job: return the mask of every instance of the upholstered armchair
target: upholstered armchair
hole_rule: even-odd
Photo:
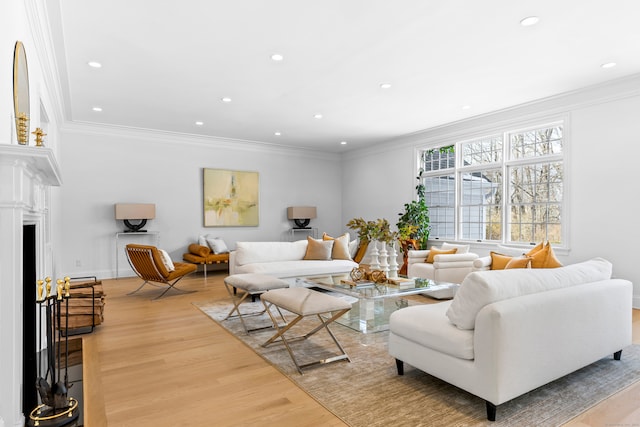
[[[430,279],[438,282],[461,283],[464,279],[473,269],[474,260],[478,258],[477,254],[469,252],[469,245],[461,245],[444,243],[439,247],[433,247],[427,250],[409,250],[408,255],[408,262],[407,275],[410,277],[416,277]]]
[[[143,282],[136,290],[129,293],[128,295],[133,294],[140,290],[146,283],[155,286],[161,286],[166,285],[167,287],[162,293],[153,299],[161,298],[164,295],[171,289],[187,293],[193,291],[185,291],[176,287],[175,284],[187,275],[196,271],[197,265],[189,263],[173,262],[165,252],[153,246],[132,244],[127,244],[125,250],[130,266]]]

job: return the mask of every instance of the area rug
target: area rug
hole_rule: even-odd
[[[621,361],[615,361],[611,356],[499,406],[496,423],[487,421],[485,401],[406,364],[404,376],[397,375],[394,359],[387,352],[387,332],[364,334],[334,323],[331,328],[351,358],[351,363],[342,361],[309,368],[300,376],[285,348],[279,343],[264,348],[260,345],[275,333],[272,328],[246,334],[238,319],[223,320],[231,308],[230,302],[221,300],[193,303],[204,313],[246,344],[334,414],[353,427],[368,426],[537,426],[560,426],[596,404],[640,379],[640,346],[633,345],[623,350]],[[299,363],[335,354],[336,348],[324,330],[309,339],[292,343],[293,352],[300,357]],[[245,318],[249,328],[271,325],[267,314]],[[306,332],[318,323],[306,318],[292,329],[291,334]],[[243,312],[261,311],[262,303],[242,303]]]

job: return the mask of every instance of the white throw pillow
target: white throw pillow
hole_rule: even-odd
[[[208,239],[208,242],[207,240],[209,246],[212,250],[214,254],[218,254],[227,253],[229,252],[228,248],[226,244],[222,238],[215,238],[213,239]]]
[[[348,247],[349,253],[352,260],[355,256],[357,252],[358,248],[358,241],[359,240],[355,239],[351,241],[350,240]]]
[[[588,261],[551,269],[516,269],[483,271],[473,272],[465,277],[447,311],[447,315],[450,321],[460,329],[474,329],[477,314],[484,307],[495,302],[521,296],[593,282],[610,279],[612,275],[612,264],[601,258],[595,258]]]
[[[198,244],[202,246],[208,246],[207,239],[206,241],[206,236],[202,235],[198,237]]]
[[[175,267],[167,251],[160,249],[159,250],[161,257],[162,261],[166,269],[170,272],[174,271]]]

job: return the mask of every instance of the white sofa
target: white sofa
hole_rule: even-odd
[[[553,269],[521,269],[472,272],[463,282],[453,300],[436,304],[413,306],[396,311],[390,316],[389,354],[395,357],[399,374],[403,373],[404,362],[484,399],[489,420],[495,420],[496,406],[612,354],[619,360],[623,348],[632,344],[632,283],[626,280],[611,278],[612,266],[606,260],[597,258],[585,262]]]
[[[351,260],[341,259],[319,260],[304,260],[308,243],[306,239],[292,242],[237,242],[236,249],[230,252],[229,263],[229,271],[230,275],[242,273],[256,273],[268,275],[280,278],[290,278],[302,276],[308,276],[350,273],[354,267],[358,267],[357,263]]]
[[[445,242],[438,249],[446,250],[456,248],[457,252],[453,254],[445,254],[435,255],[433,264],[425,262],[429,254],[430,250],[409,250],[408,257],[407,275],[410,277],[416,277],[434,280],[438,282],[461,283],[464,279],[473,269],[473,262],[478,258],[477,254],[469,252],[469,245],[450,244]]]

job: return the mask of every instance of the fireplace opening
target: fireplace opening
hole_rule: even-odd
[[[22,382],[23,386],[22,407],[23,413],[27,416],[33,408],[37,406],[38,402],[38,398],[36,386],[37,368],[36,351],[37,353],[36,335],[36,225],[23,225],[23,289],[22,294],[23,320],[22,318],[23,330],[23,365]]]

